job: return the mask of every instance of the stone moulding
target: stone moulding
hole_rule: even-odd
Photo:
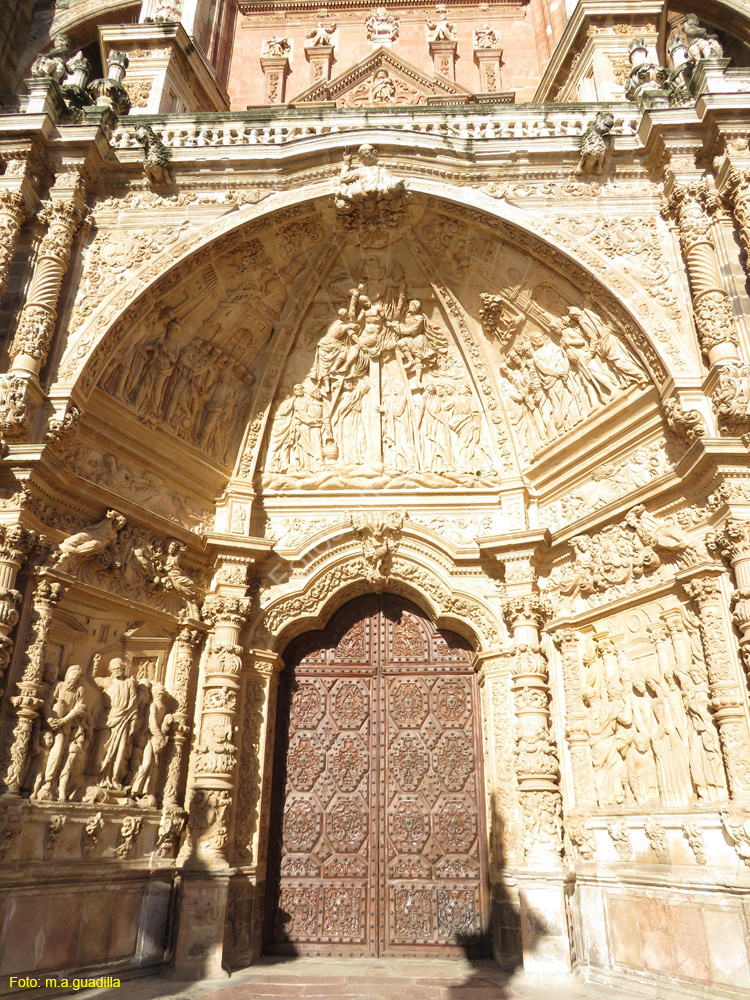
[[[193,233],[176,242],[141,268],[125,287],[119,287],[92,312],[67,347],[58,368],[56,380],[49,393],[52,399],[67,395],[67,386],[76,385],[84,396],[89,395],[116,347],[127,334],[128,327],[150,307],[155,293],[168,275],[172,283],[183,266],[195,267],[201,256],[212,257],[225,245],[235,244],[240,227],[245,227],[245,236],[274,225],[274,219],[285,219],[308,213],[313,200],[332,196],[335,184],[334,179],[330,178],[296,191],[272,195],[256,206],[247,206],[210,224],[197,234]],[[452,210],[492,229],[497,228],[531,252],[548,258],[554,267],[566,267],[603,294],[602,272],[596,274],[572,255],[569,249],[551,244],[550,239],[535,235],[537,221],[526,213],[478,191],[462,190],[460,207],[455,187],[415,177],[410,186],[414,198],[423,195],[457,207]],[[638,333],[639,347],[648,348],[647,363],[661,383],[663,376],[662,346],[652,341],[641,325],[643,318],[623,302],[622,281],[617,291],[605,294],[621,315],[627,318],[626,327]],[[640,303],[641,296],[634,288],[632,295]],[[339,136],[334,142],[343,146],[344,140]]]

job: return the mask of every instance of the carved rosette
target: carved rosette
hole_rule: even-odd
[[[17,236],[20,229],[28,215],[28,209],[22,194],[18,191],[2,190],[0,194],[0,297],[4,293],[7,283],[9,269],[14,255]]]
[[[512,633],[513,643],[511,666],[512,689],[516,716],[515,769],[519,793],[519,803],[523,826],[523,843],[526,860],[542,862],[562,853],[562,804],[559,786],[559,762],[556,743],[550,729],[548,670],[546,656],[539,644],[539,631],[550,613],[550,605],[536,594],[508,598],[503,604],[503,616]]]
[[[700,631],[706,665],[714,719],[718,729],[731,798],[750,798],[750,739],[744,705],[744,700],[735,663],[735,655],[724,621],[721,589],[716,577],[704,576],[684,583],[685,589],[697,607]]]
[[[69,262],[74,236],[83,219],[83,211],[79,200],[52,202],[39,216],[47,225],[47,230],[41,242],[33,276],[27,297],[10,350],[12,361],[11,370],[21,370],[36,374],[40,371],[47,357],[56,320],[56,311],[61,284]]]
[[[587,723],[587,713],[582,699],[580,670],[579,635],[572,629],[563,629],[554,633],[553,640],[560,653],[565,700],[566,737],[570,752],[575,802],[577,806],[595,805],[596,801]]]
[[[673,215],[678,225],[681,251],[687,268],[692,293],[694,314],[700,345],[710,364],[722,359],[737,358],[738,337],[729,299],[723,284],[711,231],[711,214],[719,200],[709,192],[705,180],[687,183],[674,183],[665,211]]]
[[[9,792],[18,793],[27,763],[31,730],[42,704],[42,676],[53,610],[62,598],[65,592],[61,584],[43,579],[38,583],[33,596],[34,616],[31,627],[31,640],[26,649],[21,675],[12,702],[15,712],[15,724],[10,735],[10,746],[3,762],[4,782]]]
[[[173,714],[173,723],[168,751],[164,797],[165,806],[178,806],[182,803],[184,795],[185,763],[185,749],[190,729],[190,716],[189,709],[190,683],[194,668],[196,653],[203,639],[203,632],[186,626],[179,631],[175,644],[175,654],[173,678],[170,689],[177,702],[177,707]]]
[[[17,574],[27,557],[36,539],[36,534],[17,525],[8,527],[0,526],[0,677],[1,679],[9,664],[13,648],[13,643],[9,636],[18,621],[21,595],[15,588]]]

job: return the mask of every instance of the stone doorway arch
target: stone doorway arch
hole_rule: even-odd
[[[455,633],[436,629],[421,609],[398,595],[367,594],[349,601],[334,614],[325,629],[301,634],[286,647],[279,692],[264,940],[264,949],[272,953],[390,955],[487,954],[489,945],[489,877],[484,813],[480,705],[473,646]]]

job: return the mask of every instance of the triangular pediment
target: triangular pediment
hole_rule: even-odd
[[[472,98],[472,92],[439,74],[432,76],[426,74],[385,47],[380,47],[348,70],[331,80],[316,83],[297,96],[290,104],[334,104],[338,107],[370,107],[402,105],[411,106],[437,101],[464,102]]]

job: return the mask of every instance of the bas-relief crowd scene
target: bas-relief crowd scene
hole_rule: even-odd
[[[536,202],[521,225],[520,196],[503,183],[421,188],[418,154],[385,154],[372,140],[332,146],[325,193],[301,201],[293,183],[265,218],[249,196],[237,221],[186,216],[171,189],[183,168],[150,124],[136,128],[145,180],[132,196],[158,211],[130,241],[139,267],[163,251],[173,255],[153,284],[107,244],[121,197],[101,190],[86,208],[75,180],[70,210],[52,210],[1,388],[2,427],[13,475],[3,483],[0,612],[4,727],[0,855],[38,902],[40,865],[129,862],[133,872],[181,872],[180,921],[171,952],[180,970],[204,975],[224,958],[243,962],[287,941],[315,950],[361,945],[456,946],[469,931],[501,961],[565,972],[575,964],[625,975],[683,975],[676,957],[685,920],[702,941],[705,966],[682,983],[745,989],[750,850],[750,733],[747,692],[750,632],[746,454],[750,394],[736,274],[725,266],[734,208],[742,244],[747,244],[747,204],[727,196],[723,209],[707,180],[679,179],[681,149],[672,153],[652,219],[602,217],[619,112],[590,113],[564,183],[554,187],[554,218]],[[692,79],[723,53],[719,38],[690,15],[672,25],[670,69],[654,64],[648,43],[630,30],[624,96],[640,108],[686,108]],[[390,774],[382,830],[393,913],[364,917],[379,847],[362,833],[373,802],[366,756],[387,731]],[[369,79],[343,92],[337,108],[427,104],[399,78],[404,66],[381,53]],[[337,26],[325,11],[305,34],[312,85],[326,74]],[[62,43],[31,74],[67,89],[83,57]],[[272,76],[293,50],[280,27],[261,48],[270,102],[283,96]],[[365,24],[372,44],[399,42],[399,19],[379,7]],[[157,904],[134,892],[133,927],[167,921],[168,886]],[[336,623],[357,595],[384,595],[373,614],[339,633]],[[663,907],[670,957],[649,958],[646,937],[656,907]],[[124,121],[123,60],[114,58],[101,88]],[[454,44],[458,31],[440,4],[428,24],[430,47]],[[82,262],[58,309],[65,329],[56,342],[51,318],[70,255]],[[502,33],[486,25],[472,30],[474,52],[497,54]],[[289,640],[312,631],[324,653],[295,660]],[[718,966],[711,912],[721,916],[731,962]],[[636,921],[645,945],[636,957],[621,930]],[[494,68],[476,60],[487,90],[495,91]],[[38,476],[23,448],[44,448]],[[73,238],[88,210],[102,222]],[[158,947],[131,964],[162,962]],[[87,909],[74,956],[85,951]],[[111,310],[107,279],[121,298]]]

